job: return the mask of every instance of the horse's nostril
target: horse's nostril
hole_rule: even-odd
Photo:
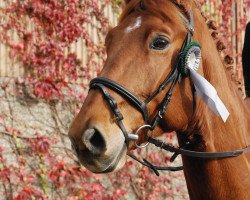
[[[82,140],[84,144],[91,153],[96,154],[101,154],[101,152],[105,149],[106,145],[103,137],[100,132],[96,129],[92,129],[87,129],[84,133],[82,137]]]

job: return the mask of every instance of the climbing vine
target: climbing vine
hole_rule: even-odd
[[[9,47],[9,57],[16,62],[20,63],[24,70],[24,77],[20,77],[12,81],[1,81],[0,99],[5,103],[4,113],[0,113],[0,195],[6,199],[24,200],[29,199],[68,199],[72,200],[83,199],[128,199],[131,195],[138,199],[170,199],[177,194],[182,199],[186,200],[187,196],[184,183],[174,185],[173,180],[183,179],[183,173],[167,173],[159,178],[147,169],[129,160],[122,171],[105,176],[93,174],[82,167],[72,152],[67,137],[68,124],[79,110],[80,106],[86,95],[89,80],[98,74],[101,69],[106,58],[104,44],[104,37],[112,25],[106,12],[107,6],[118,15],[121,3],[119,0],[106,0],[102,1],[92,0],[9,0],[3,0],[3,4],[0,8],[0,41]],[[244,1],[244,8],[243,13],[239,20],[241,24],[233,31],[229,31],[234,12],[233,5],[238,1],[224,0],[220,2],[203,0],[201,3],[206,14],[211,14],[207,4],[214,6],[213,17],[221,20],[216,21],[221,38],[225,37],[225,54],[234,54],[234,59],[239,58],[240,54],[230,51],[234,48],[231,37],[242,33],[246,22],[246,9],[250,7],[250,1]],[[50,120],[31,119],[39,122],[39,126],[45,126],[51,129],[41,130],[37,125],[33,125],[30,121],[24,122],[16,118],[14,102],[23,98],[22,103],[29,107],[40,102],[45,103],[51,113]],[[162,160],[169,164],[169,155],[144,152],[137,151],[138,155],[146,155],[157,164],[162,164]],[[73,46],[80,42],[84,47],[87,58],[84,63]],[[66,126],[59,113],[67,111],[68,121]],[[167,134],[165,140],[174,143],[173,134]],[[93,27],[96,31],[94,39],[89,27]],[[239,60],[236,66],[240,67]],[[62,109],[57,109],[60,104]]]

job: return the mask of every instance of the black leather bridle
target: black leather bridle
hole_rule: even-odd
[[[165,80],[153,94],[144,101],[142,101],[132,93],[122,86],[115,82],[109,79],[102,77],[98,77],[92,80],[90,84],[90,89],[96,88],[100,89],[103,94],[104,99],[107,101],[112,111],[116,117],[116,121],[121,130],[124,135],[125,139],[125,143],[127,143],[131,140],[137,140],[139,135],[128,133],[123,123],[123,116],[118,107],[116,101],[109,93],[106,87],[116,92],[126,99],[130,103],[141,112],[143,117],[146,124],[150,126],[150,130],[154,129],[164,114],[167,106],[170,101],[174,87],[176,84],[178,79],[178,75],[177,64],[169,74]],[[147,106],[150,101],[159,93],[170,83],[172,83],[165,97],[162,102],[162,105],[159,111],[157,116],[150,122]]]
[[[185,48],[191,41],[192,36],[194,31],[194,24],[193,15],[190,10],[190,19],[187,25],[188,32],[172,69],[165,79],[155,92],[154,92],[144,101],[140,100],[138,97],[128,90],[121,85],[107,78],[103,77],[98,77],[93,79],[90,83],[90,89],[99,89],[102,93],[104,98],[107,102],[111,110],[115,116],[117,124],[121,130],[125,138],[125,142],[128,146],[129,141],[138,141],[138,136],[137,134],[140,130],[145,129],[144,136],[147,137],[148,130],[153,131],[160,121],[165,113],[172,96],[173,90],[178,80],[181,80],[182,76],[179,69],[180,56]],[[172,162],[179,154],[191,157],[216,159],[221,158],[235,157],[247,152],[250,151],[250,146],[243,149],[233,151],[223,152],[202,152],[192,151],[181,148],[177,148],[165,143],[150,136],[148,139],[148,143],[154,144],[156,146],[167,151],[174,153],[174,154],[171,158]],[[116,101],[110,94],[106,88],[109,88],[123,97],[139,111],[140,111],[145,121],[145,125],[139,127],[135,133],[128,133],[123,123],[123,116],[118,107]],[[170,86],[166,94],[161,103],[160,108],[157,115],[151,120],[150,120],[148,111],[147,106],[159,93],[165,89],[169,84]],[[155,166],[145,159],[142,161],[130,154],[128,155],[142,164],[150,168],[159,176],[158,170],[163,170],[176,171],[184,169],[182,166],[178,167],[165,167]],[[193,99],[194,103],[194,109],[195,107],[195,94]],[[137,147],[146,147],[144,146],[140,146],[135,142]]]
[[[125,143],[127,143],[131,140],[138,140],[138,135],[132,133],[128,133],[122,121],[123,120],[123,116],[118,107],[116,101],[109,93],[106,87],[114,91],[120,95],[124,98],[138,110],[140,111],[142,115],[146,125],[141,126],[138,130],[144,127],[148,128],[152,131],[156,127],[160,120],[162,118],[171,99],[172,93],[175,86],[178,81],[181,77],[181,74],[178,69],[181,54],[187,45],[191,42],[191,38],[193,34],[193,16],[191,11],[190,24],[188,30],[189,30],[183,43],[180,52],[177,57],[176,61],[172,69],[160,86],[144,101],[140,100],[138,97],[128,90],[121,85],[114,81],[104,77],[98,77],[91,80],[90,85],[90,89],[98,88],[102,93],[104,98],[108,103],[113,113],[116,117],[116,121],[122,132],[125,138]],[[166,88],[170,83],[170,87],[163,100],[162,100],[160,108],[157,115],[155,116],[153,120],[149,120],[149,114],[147,106],[158,94]]]

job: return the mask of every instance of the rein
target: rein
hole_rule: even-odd
[[[218,152],[203,152],[187,150],[182,148],[181,147],[177,148],[160,140],[156,139],[152,137],[149,137],[148,142],[155,145],[157,147],[164,150],[169,152],[174,153],[170,159],[170,162],[173,162],[177,157],[179,155],[197,158],[212,159],[230,158],[239,156],[250,151],[250,145],[245,148],[237,150],[232,151]],[[129,154],[129,156],[143,165],[153,170],[156,175],[158,176],[160,175],[158,171],[158,170],[173,171],[178,171],[183,170],[183,166],[174,167],[166,166],[167,167],[161,166],[156,166],[151,163],[145,159],[142,160],[142,161],[137,158],[133,155]]]
[[[147,144],[141,146],[136,143],[139,137],[138,134],[140,131],[144,129],[144,137],[147,137],[148,130],[153,131],[163,117],[166,111],[168,105],[171,99],[174,88],[178,81],[181,81],[182,77],[185,77],[181,71],[179,64],[181,61],[181,57],[185,48],[190,44],[191,40],[194,30],[194,21],[192,12],[190,10],[190,19],[187,25],[188,32],[184,41],[181,48],[180,52],[177,57],[176,61],[172,69],[163,82],[156,91],[151,94],[145,101],[140,100],[137,96],[119,84],[114,81],[104,77],[98,77],[91,80],[90,85],[90,89],[99,89],[102,93],[104,98],[107,102],[111,110],[116,118],[116,122],[123,134],[125,139],[125,143],[128,145],[130,141],[135,141],[136,147],[140,148],[144,148],[150,143],[155,145],[155,146],[170,152],[174,153],[170,160],[172,163],[178,155],[200,158],[209,159],[214,159],[236,157],[244,153],[250,152],[250,146],[243,149],[231,151],[223,152],[205,152],[191,151],[180,147],[178,148],[172,146],[166,143],[151,136],[148,139]],[[110,94],[106,88],[110,89],[117,93],[124,98],[138,110],[142,114],[145,124],[140,127],[133,133],[128,133],[123,123],[124,118],[117,105],[116,101]],[[149,118],[149,114],[147,106],[159,93],[165,89],[169,84],[170,86],[166,94],[161,103],[160,108],[157,115],[151,120]],[[158,170],[178,171],[183,169],[183,166],[175,167],[166,166],[168,167],[155,166],[145,159],[140,160],[133,155],[129,154],[128,155],[143,165],[148,167],[154,171],[157,176],[159,176]],[[195,90],[192,86],[193,93],[194,99],[193,97],[194,113],[195,111]]]

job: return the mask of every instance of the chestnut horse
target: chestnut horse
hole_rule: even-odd
[[[79,113],[74,120],[69,131],[69,135],[81,163],[92,172],[103,173],[114,171],[120,169],[126,161],[126,154],[135,147],[133,140],[137,139],[135,135],[126,133],[135,132],[147,121],[156,117],[160,107],[167,94],[172,97],[159,122],[154,129],[153,136],[159,136],[165,132],[176,131],[180,147],[184,147],[189,144],[186,149],[202,152],[214,152],[229,151],[246,148],[250,143],[250,115],[244,102],[234,89],[231,79],[227,74],[213,38],[197,3],[192,0],[179,1],[175,0],[127,0],[125,9],[122,14],[119,24],[109,32],[106,38],[107,60],[100,76],[105,78],[92,82],[92,87]],[[246,153],[236,157],[230,158],[212,159],[196,158],[182,155],[184,172],[190,198],[198,200],[204,199],[219,200],[245,200],[250,199],[249,191],[250,187],[250,153]],[[187,22],[191,21],[190,10],[192,11],[194,20],[194,31],[191,39],[198,42],[202,48],[202,59],[197,73],[201,75],[213,85],[230,113],[229,117],[226,122],[214,114],[202,100],[194,95],[193,83],[190,77],[183,77],[178,81],[169,77],[172,73],[188,32],[192,32]],[[147,100],[159,87],[166,80],[167,76],[172,82],[167,84],[151,98],[147,105],[139,103]],[[131,93],[127,98],[118,91],[122,87]],[[148,138],[140,134],[137,144],[146,142]],[[104,80],[112,80],[112,87],[108,87],[109,82]],[[144,100],[138,103],[134,96]],[[147,106],[147,114],[144,107]]]

